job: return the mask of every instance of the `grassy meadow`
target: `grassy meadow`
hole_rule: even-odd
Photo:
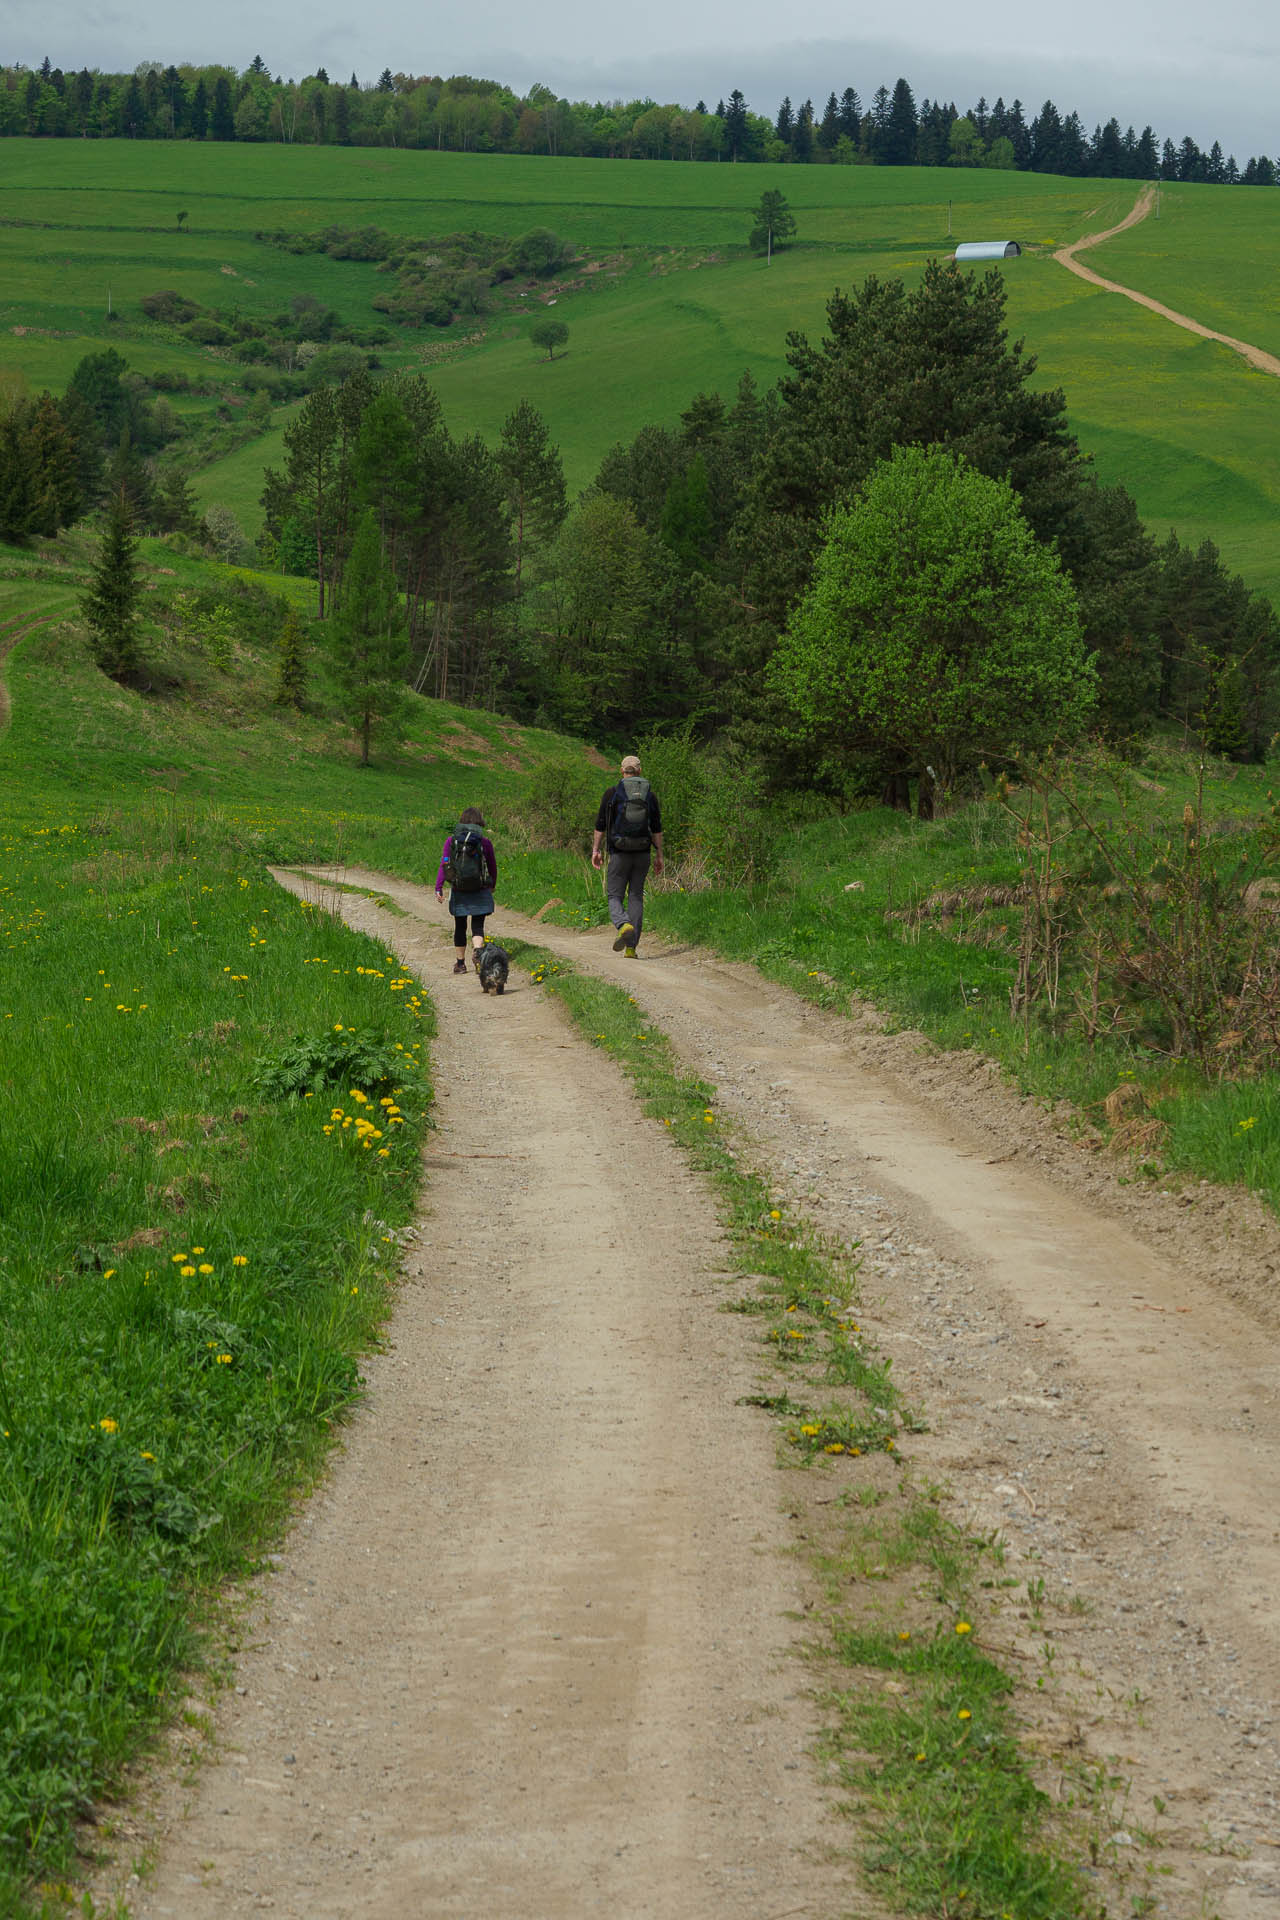
[[[1116,223],[1133,204],[1133,184],[955,170],[687,165],[260,145],[165,147],[163,185],[142,143],[4,142],[5,215],[0,224],[0,368],[20,368],[32,386],[62,387],[79,357],[110,340],[138,368],[230,381],[234,371],[216,349],[200,348],[141,316],[141,297],[170,286],[203,304],[267,316],[309,293],[356,325],[378,321],[371,300],[386,283],[372,265],[283,252],[253,239],[255,230],[314,231],[334,223],[423,236],[473,228],[513,235],[544,224],[576,243],[590,271],[567,275],[551,290],[511,284],[482,322],[449,330],[395,328],[382,364],[429,371],[454,431],[495,435],[522,398],[545,413],[573,491],[589,482],[606,448],[652,422],[671,422],[699,389],[731,390],[745,369],[766,385],[783,372],[787,331],[821,332],[829,293],[874,273],[916,280],[926,260],[964,238],[1016,236],[1030,251],[1006,267],[1011,326],[1039,357],[1039,379],[1066,391],[1073,426],[1104,478],[1128,484],[1151,527],[1195,543],[1209,535],[1254,587],[1280,593],[1280,554],[1268,534],[1280,487],[1275,468],[1277,385],[1232,354],[1071,277],[1050,258],[1062,242]],[[1274,345],[1270,292],[1276,253],[1274,195],[1179,185],[1162,191],[1161,214],[1091,255],[1099,269],[1223,330]],[[262,467],[281,458],[282,408],[267,433],[195,472],[200,505],[225,504],[256,532]],[[752,208],[775,185],[788,195],[800,240],[766,266],[745,247]],[[568,352],[551,364],[531,349],[527,331],[552,293],[572,330]]]

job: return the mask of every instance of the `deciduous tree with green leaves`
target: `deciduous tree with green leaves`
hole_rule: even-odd
[[[564,346],[569,337],[569,329],[567,323],[554,319],[545,319],[537,322],[531,327],[529,337],[535,347],[546,350],[548,359],[554,359],[556,348]]]
[[[1080,736],[1096,700],[1096,670],[1083,642],[1074,592],[1053,551],[1036,540],[1007,481],[988,478],[945,446],[899,448],[872,472],[858,501],[829,515],[812,579],[776,651],[769,676],[801,739],[820,743],[826,754],[857,749],[881,755],[888,770],[947,786],[982,759],[998,759]]]

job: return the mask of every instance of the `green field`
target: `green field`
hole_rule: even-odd
[[[1158,218],[1149,218],[1092,252],[1087,263],[1122,285],[1134,286],[1208,326],[1280,355],[1280,314],[1276,300],[1276,262],[1280,241],[1280,197],[1268,192],[1222,192],[1208,186],[1187,184],[1161,190]]]
[[[1055,245],[1113,224],[1133,205],[1132,185],[975,171],[658,164],[286,146],[166,146],[160,188],[154,153],[140,144],[5,141],[0,364],[22,368],[32,385],[62,386],[79,357],[110,339],[139,370],[176,369],[204,379],[234,375],[225,359],[143,319],[137,304],[146,293],[171,286],[204,304],[274,314],[296,293],[311,293],[358,325],[378,320],[371,301],[386,283],[371,265],[284,253],[253,239],[255,229],[317,230],[333,223],[424,236],[472,228],[513,235],[546,224],[575,243],[595,270],[569,276],[553,291],[572,332],[567,354],[548,364],[525,337],[549,290],[511,289],[479,329],[399,329],[383,363],[429,371],[455,433],[479,430],[491,439],[522,398],[542,410],[561,449],[571,490],[589,482],[606,448],[652,422],[671,422],[699,389],[731,390],[745,369],[765,386],[783,371],[788,331],[821,332],[828,296],[875,273],[916,280],[926,260],[962,238],[1016,236],[1030,251],[1005,269],[1011,325],[1039,357],[1039,379],[1066,392],[1073,426],[1105,479],[1125,482],[1154,532],[1213,539],[1253,586],[1280,595],[1280,555],[1271,534],[1279,496],[1280,384],[1126,301],[1079,282],[1050,258]],[[1222,330],[1280,349],[1271,293],[1280,244],[1275,196],[1180,185],[1162,191],[1161,214],[1092,253],[1095,266]],[[251,531],[257,527],[261,468],[281,454],[279,414],[273,431],[194,475],[199,502],[228,504]],[[765,266],[744,245],[751,209],[768,186],[785,192],[797,218],[799,242]]]

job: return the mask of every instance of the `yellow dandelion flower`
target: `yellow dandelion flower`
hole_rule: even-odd
[[[973,1630],[970,1623],[962,1620],[956,1623],[955,1628],[956,1635],[967,1635]]]
[[[960,1709],[957,1716],[960,1721],[968,1721],[972,1717],[969,1709]]]
[[[187,1278],[195,1277],[196,1269],[194,1265],[187,1264],[180,1267],[180,1277]]]
[[[217,1355],[217,1363],[221,1365],[231,1365],[233,1356],[229,1353],[221,1353]]]
[[[108,1433],[115,1433],[118,1429],[118,1424],[116,1420],[108,1417],[100,1420],[98,1424],[101,1430]]]
[[[242,1254],[237,1254],[232,1257],[232,1265],[236,1267],[243,1267],[248,1265],[248,1257]]]

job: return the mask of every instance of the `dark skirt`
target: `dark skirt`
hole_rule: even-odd
[[[449,910],[456,918],[471,915],[489,915],[495,911],[493,888],[464,892],[451,888],[449,900]]]

